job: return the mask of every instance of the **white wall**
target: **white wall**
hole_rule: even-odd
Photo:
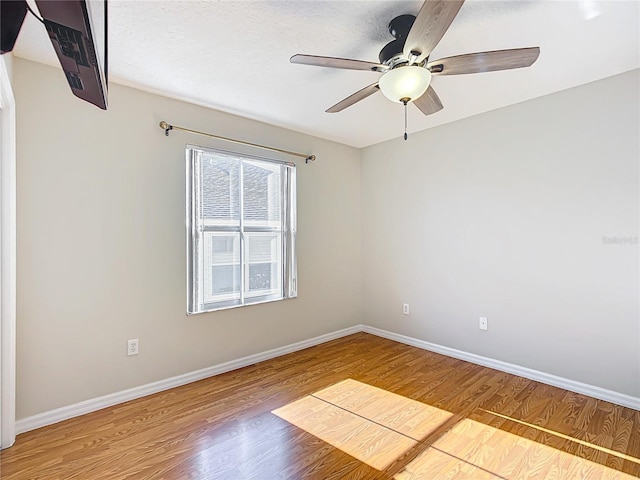
[[[361,323],[360,206],[360,153],[355,149],[268,125],[112,84],[107,113],[72,97],[62,71],[20,59],[13,60],[18,122],[18,270],[17,419],[217,364]],[[299,298],[290,300],[187,317],[185,285],[185,143],[233,149],[232,145],[175,131],[167,139],[157,124],[162,121],[295,151],[315,153],[319,160],[309,165],[298,159],[298,258]],[[140,356],[126,357],[126,340],[140,338]]]
[[[16,132],[15,101],[12,88],[12,54],[8,53],[0,57],[0,260],[0,420],[0,448],[7,448],[15,442],[15,423],[16,341],[16,179]]]
[[[6,68],[10,81],[13,81],[13,55],[12,51],[2,55],[2,58]]]
[[[631,395],[640,396],[639,230],[640,81],[639,70],[411,135],[407,141],[394,140],[363,150],[362,168],[364,320],[367,324],[401,334]],[[632,244],[606,244],[602,237],[636,237]],[[488,316],[489,330],[483,333],[478,327],[478,316]],[[402,302],[410,303],[411,315],[402,316]]]

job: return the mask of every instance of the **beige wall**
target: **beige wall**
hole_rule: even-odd
[[[606,245],[602,237],[638,236],[639,76],[637,71],[411,135],[408,141],[392,141],[361,150],[113,84],[107,113],[72,97],[60,70],[14,58],[13,77],[18,119],[18,298],[17,419],[263,351],[361,323],[635,396],[640,395],[639,257],[637,244]],[[160,120],[283,148],[317,154],[318,162],[298,165],[299,293],[298,299],[187,317],[185,313],[184,147],[187,143],[231,149],[231,145],[174,131],[167,139],[157,125]],[[126,357],[126,339],[140,338],[140,356]],[[489,332],[478,331],[478,315],[489,316]],[[412,306],[409,317],[400,312],[404,301]]]
[[[635,237],[639,235],[640,83],[639,70],[411,135],[408,141],[391,141],[363,150],[362,167],[364,319],[367,324],[401,334],[640,397],[639,244],[604,244],[603,237]],[[489,331],[479,331],[478,316],[488,316]],[[410,303],[410,316],[402,315],[402,302]]]
[[[17,419],[66,405],[203,368],[361,323],[360,206],[360,155],[357,149],[113,84],[109,85],[109,111],[105,112],[72,97],[61,70],[18,59],[14,59],[14,83],[17,106],[18,164],[17,169],[18,241]],[[159,120],[300,152],[314,152],[319,159],[309,166],[296,159],[298,186],[298,259],[299,295],[297,299],[186,317],[185,312],[185,143],[233,149],[231,145],[175,131],[167,138],[158,126]],[[140,338],[140,355],[126,357],[126,340]]]

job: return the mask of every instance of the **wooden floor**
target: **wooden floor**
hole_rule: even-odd
[[[471,480],[560,479],[593,480],[640,478],[640,412],[518,377],[361,333],[285,356],[19,435],[14,446],[0,453],[0,478],[5,479],[226,479],[274,480],[279,479],[384,479],[403,480],[466,479]]]

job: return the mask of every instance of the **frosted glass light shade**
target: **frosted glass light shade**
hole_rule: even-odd
[[[408,102],[414,101],[426,92],[432,77],[431,72],[425,68],[413,65],[415,66],[408,66],[398,67],[387,72],[379,79],[379,86],[383,94],[392,101],[402,103],[404,98]]]

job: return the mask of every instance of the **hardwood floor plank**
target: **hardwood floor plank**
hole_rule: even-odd
[[[4,480],[69,479],[92,480],[156,479],[293,480],[384,480],[459,479],[624,480],[640,477],[640,412],[367,334],[359,333],[317,346],[19,435],[14,446],[0,452],[0,478]],[[329,410],[304,402],[296,421],[320,425],[316,436],[271,413],[314,394],[314,401],[336,403]],[[380,459],[380,451],[393,452],[375,469],[341,449],[348,443],[359,445],[368,457]],[[377,430],[388,429],[405,440],[384,440]],[[333,445],[320,437],[336,434],[341,440]],[[349,408],[358,410],[357,420],[346,419]],[[376,428],[361,424],[374,421]]]

